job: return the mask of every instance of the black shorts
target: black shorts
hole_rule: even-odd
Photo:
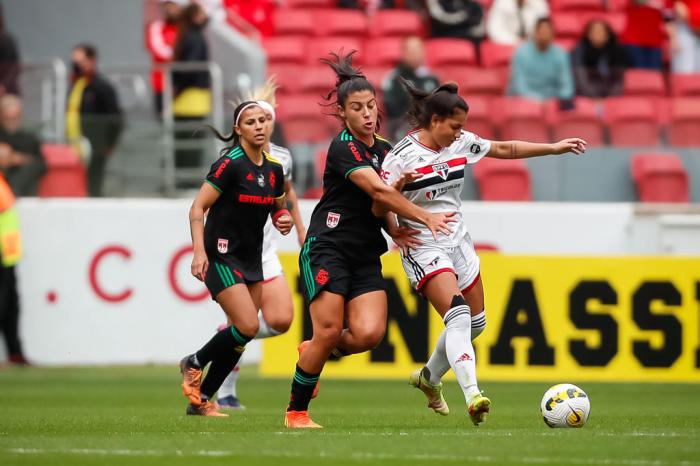
[[[385,286],[382,271],[381,263],[378,256],[374,261],[358,263],[339,250],[332,244],[325,242],[317,242],[315,237],[308,237],[303,245],[299,260],[299,266],[305,295],[310,303],[322,290],[342,295],[347,302],[360,295],[374,291],[385,291]]]
[[[261,271],[253,271],[248,269],[232,256],[212,255],[208,255],[209,259],[209,266],[205,278],[205,284],[210,293],[213,300],[216,300],[216,296],[225,289],[236,284],[250,284],[264,280]]]

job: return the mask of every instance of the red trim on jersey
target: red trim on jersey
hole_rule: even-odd
[[[475,278],[472,282],[472,283],[462,290],[461,291],[462,294],[468,293],[478,282],[480,279],[480,271]]]
[[[466,165],[467,161],[467,157],[459,157],[461,158],[456,158],[449,160],[445,162],[436,162],[430,165],[422,167],[416,168],[415,171],[422,174],[430,174],[434,172],[433,167],[434,165],[447,164],[449,168],[452,168],[458,166]]]
[[[418,129],[408,133],[409,138],[410,137],[418,144],[422,147],[435,153],[439,153],[442,148],[435,149],[425,145],[418,140],[419,139],[412,135],[420,131],[420,129]]]
[[[451,268],[442,268],[437,270],[436,270],[424,276],[419,282],[416,287],[417,291],[420,292],[427,282],[430,279],[436,275],[446,272],[450,272],[456,275],[455,271]]]

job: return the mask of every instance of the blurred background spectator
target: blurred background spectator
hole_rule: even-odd
[[[467,39],[476,42],[480,41],[485,36],[484,17],[484,12],[480,4],[472,0],[427,0],[426,3],[428,16],[430,20],[431,32],[431,37],[447,37]]]
[[[499,44],[516,45],[532,36],[537,20],[549,15],[549,6],[547,0],[495,0],[489,10],[487,27],[489,40]]]
[[[554,43],[554,29],[550,18],[542,18],[537,21],[532,39],[520,45],[515,52],[512,64],[510,86],[510,95],[540,100],[544,100],[553,98],[563,101],[572,100],[574,89],[569,57],[566,51]]]
[[[178,29],[177,21],[183,7],[190,3],[186,0],[159,0],[159,7],[162,18],[151,22],[147,25],[146,32],[146,45],[154,65],[169,63],[173,60],[174,52],[174,46],[177,39]],[[160,117],[162,112],[163,102],[164,76],[162,71],[154,70],[151,75],[151,80],[154,97],[154,104],[156,112]]]
[[[385,77],[382,83],[382,91],[384,99],[384,108],[388,119],[386,135],[395,141],[399,139],[406,133],[407,125],[404,118],[409,105],[409,98],[400,81],[401,77],[411,82],[419,89],[430,91],[436,88],[439,83],[438,79],[425,64],[425,51],[422,39],[416,36],[411,36],[404,39],[401,46],[401,59],[394,69]]]
[[[672,51],[672,57],[671,64],[673,73],[696,73],[700,72],[700,0],[680,0],[675,2],[674,6],[675,18],[676,49]]]
[[[74,145],[83,159],[88,159],[88,192],[90,196],[101,197],[105,169],[108,158],[112,153],[123,128],[122,116],[116,92],[112,84],[97,72],[97,49],[91,44],[80,44],[73,49],[71,56],[72,74],[66,113],[66,134],[69,142]],[[86,147],[85,141],[90,144]]]
[[[30,132],[22,129],[22,103],[19,97],[9,94],[0,97],[0,143],[8,146],[9,150],[6,157],[0,157],[0,167],[15,196],[36,196],[37,194],[39,180],[46,170],[46,164],[41,154],[39,137]]]
[[[0,4],[0,97],[4,94],[14,94],[19,95],[19,84],[18,84],[20,65],[20,55],[16,43],[14,39],[5,28],[5,24],[2,6]]]
[[[621,94],[623,88],[624,72],[628,62],[625,50],[618,44],[616,36],[609,24],[600,19],[595,19],[588,22],[585,28],[583,36],[571,55],[571,60],[576,88],[576,95],[594,98],[602,98]]]
[[[629,0],[626,12],[626,25],[621,35],[621,41],[626,47],[632,68],[639,68],[661,70],[663,65],[663,54],[662,49],[668,33],[672,50],[676,48],[675,32],[672,27],[672,0]]]

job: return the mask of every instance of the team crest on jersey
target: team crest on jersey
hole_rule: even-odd
[[[429,200],[433,200],[441,194],[441,192],[437,190],[432,190],[425,193],[427,199]]]
[[[379,169],[380,168],[379,164],[379,160],[376,154],[374,154],[371,159],[371,162],[375,169]]]
[[[471,152],[476,155],[477,154],[479,154],[481,150],[481,146],[479,144],[473,143],[470,148],[470,152]]]
[[[265,178],[263,174],[261,172],[258,176],[257,181],[258,184],[261,188],[265,186]]]
[[[274,188],[276,184],[276,177],[274,173],[275,172],[270,172],[269,178],[269,182],[272,188]]]
[[[335,228],[339,224],[340,218],[340,214],[332,212],[328,212],[327,219],[326,223],[329,228]]]
[[[446,180],[448,176],[449,169],[449,165],[446,163],[440,163],[432,165],[432,168],[433,172],[437,173],[443,180]]]
[[[217,249],[219,253],[224,254],[228,252],[228,240],[226,239],[219,238],[217,244]]]

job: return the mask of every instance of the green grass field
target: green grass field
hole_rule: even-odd
[[[426,409],[423,395],[402,381],[323,381],[319,398],[311,404],[314,419],[327,427],[322,431],[287,431],[282,425],[282,416],[288,396],[289,380],[259,379],[251,369],[243,371],[238,392],[248,409],[223,419],[185,417],[185,400],[180,395],[177,369],[161,367],[121,367],[117,368],[37,368],[0,370],[0,465],[188,465],[205,464],[240,465],[356,465],[361,464],[612,465],[658,466],[673,465],[700,465],[700,385],[580,383],[590,396],[593,410],[587,426],[582,429],[549,429],[539,415],[539,401],[548,383],[482,383],[495,405],[489,420],[479,428],[473,428],[463,409],[464,403],[457,385],[450,382],[445,392],[453,413],[443,418]]]

